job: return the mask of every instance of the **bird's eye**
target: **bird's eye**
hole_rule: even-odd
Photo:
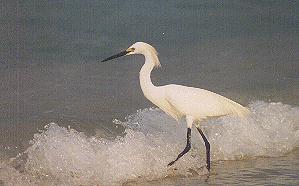
[[[126,50],[128,52],[126,53],[133,52],[135,51],[135,48],[129,48]]]
[[[125,51],[130,52],[134,52],[135,50],[135,48],[129,48]]]

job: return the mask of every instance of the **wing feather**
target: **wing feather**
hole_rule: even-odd
[[[215,117],[232,114],[236,115],[240,117],[244,117],[249,114],[249,110],[241,105],[227,98],[207,90],[197,88],[189,87],[178,85],[165,85],[166,91],[166,100],[177,110],[184,115],[191,115],[195,117],[200,120],[210,117]]]

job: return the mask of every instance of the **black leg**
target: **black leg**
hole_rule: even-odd
[[[197,129],[204,141],[206,149],[206,158],[207,168],[209,172],[210,170],[210,144],[200,128],[197,128]]]
[[[185,149],[178,155],[176,159],[168,164],[168,166],[169,166],[173,165],[176,161],[189,151],[191,148],[191,128],[187,128],[187,143]]]

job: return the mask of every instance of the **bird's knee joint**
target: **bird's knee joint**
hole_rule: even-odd
[[[186,149],[190,150],[191,148],[191,144],[188,144],[186,147]]]
[[[184,151],[189,151],[191,148],[191,144],[188,143],[185,148]]]

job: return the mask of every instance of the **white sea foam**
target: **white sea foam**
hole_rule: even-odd
[[[184,156],[171,167],[167,167],[168,163],[173,160],[184,147],[186,142],[186,129],[184,120],[178,125],[175,121],[158,109],[144,109],[126,118],[124,122],[115,119],[115,123],[125,126],[125,136],[110,140],[94,137],[90,137],[73,129],[61,127],[54,123],[48,124],[42,132],[35,134],[32,144],[25,152],[26,157],[24,167],[21,171],[6,163],[1,164],[0,179],[9,185],[37,184],[50,185],[116,185],[135,180],[149,180],[160,179],[164,177],[182,175],[189,176],[193,174],[205,174],[205,149],[201,138],[195,129],[192,133],[192,150]],[[247,119],[243,120],[233,117],[224,117],[204,122],[201,127],[211,143],[212,153],[212,161],[223,160],[232,160],[262,156],[274,157],[279,156],[299,146],[299,108],[279,103],[267,103],[258,101],[248,105],[253,114]]]

